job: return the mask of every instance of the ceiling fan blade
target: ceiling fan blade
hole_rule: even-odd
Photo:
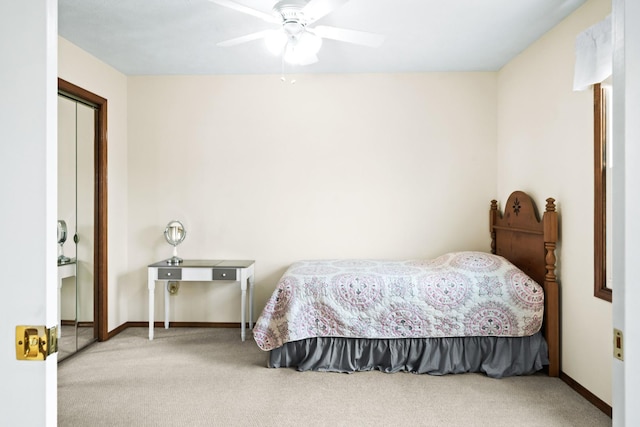
[[[331,39],[346,42],[372,47],[377,47],[381,46],[385,39],[385,36],[373,33],[326,26],[317,26],[308,30],[323,38]]]
[[[248,14],[261,19],[268,22],[273,23],[280,23],[280,20],[275,16],[243,5],[230,0],[208,0],[217,4],[243,13]]]
[[[228,47],[255,40],[263,38],[275,30],[264,30],[259,32],[253,33],[243,36],[231,39],[217,43],[217,46],[224,47]]]
[[[313,23],[326,15],[332,11],[338,8],[348,2],[350,0],[310,0],[308,4],[304,7],[302,11],[304,15],[308,20],[307,24]]]

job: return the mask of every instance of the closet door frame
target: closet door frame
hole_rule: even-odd
[[[100,341],[108,340],[108,300],[107,295],[108,273],[108,253],[107,238],[108,234],[107,197],[107,100],[102,97],[62,79],[58,78],[58,91],[81,101],[87,102],[95,106],[94,118],[95,122],[94,151],[94,280],[94,336]]]

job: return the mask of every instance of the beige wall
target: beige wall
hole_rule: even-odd
[[[487,213],[490,200],[495,197],[496,73],[454,73],[446,74],[364,75],[299,75],[295,85],[281,83],[278,76],[129,77],[129,256],[132,276],[128,286],[136,292],[137,309],[130,310],[128,320],[145,320],[146,268],[148,264],[171,256],[171,249],[161,235],[169,219],[183,220],[188,233],[178,252],[183,258],[256,259],[257,315],[287,266],[295,260],[313,258],[399,258],[436,256],[447,251],[463,249],[488,249]],[[174,320],[238,322],[240,301],[236,285],[183,284],[172,306]],[[162,293],[156,288],[156,319],[162,319]]]
[[[561,238],[557,253],[559,261],[558,275],[561,287],[562,309],[562,370],[607,403],[611,405],[611,389],[612,319],[611,304],[593,297],[593,126],[592,92],[572,92],[575,38],[581,31],[605,18],[610,12],[610,0],[590,0],[501,70],[498,79],[498,171],[497,175],[498,195],[503,198],[515,188],[525,190],[534,196],[539,207],[543,207],[546,197],[556,197],[561,223]]]
[[[127,321],[126,311],[129,304],[139,305],[144,302],[131,301],[128,295],[128,288],[122,284],[129,270],[127,254],[127,194],[128,190],[127,161],[127,77],[74,45],[63,38],[58,37],[59,77],[98,95],[108,100],[108,222],[108,258],[109,262],[108,281],[108,328],[111,330]]]
[[[109,331],[125,322],[147,320],[146,265],[172,254],[161,233],[166,223],[173,218],[183,220],[189,233],[178,253],[186,258],[250,258],[256,260],[256,316],[272,291],[279,276],[292,261],[303,258],[354,257],[397,258],[434,256],[450,250],[487,248],[486,213],[489,200],[495,196],[496,73],[375,75],[320,75],[298,76],[296,85],[282,84],[277,76],[127,77],[60,37],[58,76],[108,99],[109,166]],[[239,295],[234,284],[196,284],[182,286],[173,304],[172,319],[179,320],[234,322],[239,320]],[[156,319],[162,319],[162,294],[158,286],[156,293]]]

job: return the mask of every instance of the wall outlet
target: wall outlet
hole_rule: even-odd
[[[170,295],[175,295],[178,293],[179,287],[179,283],[181,282],[177,282],[173,281],[174,282],[168,282],[167,285],[167,289]]]

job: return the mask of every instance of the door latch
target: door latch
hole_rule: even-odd
[[[622,361],[624,360],[624,347],[623,334],[621,330],[617,329],[614,328],[614,357]]]
[[[57,331],[57,327],[47,328],[44,326],[16,326],[16,360],[45,360],[47,356],[58,351]]]

